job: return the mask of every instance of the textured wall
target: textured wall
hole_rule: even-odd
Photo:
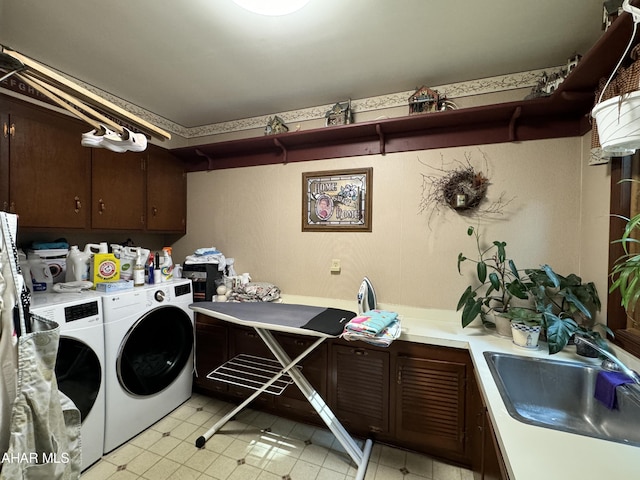
[[[591,257],[602,242],[602,229],[609,223],[600,210],[595,217],[583,210],[581,200],[583,185],[583,149],[589,145],[582,137],[395,154],[191,173],[188,177],[188,233],[173,246],[178,261],[198,247],[215,246],[228,256],[236,258],[237,273],[250,272],[254,280],[274,282],[290,294],[350,299],[355,297],[361,279],[365,274],[371,279],[381,302],[452,310],[467,281],[456,272],[457,253],[474,254],[474,241],[466,233],[467,226],[479,222],[443,208],[429,218],[429,213],[418,214],[422,188],[422,174],[437,173],[429,165],[437,167],[471,155],[472,164],[490,176],[489,201],[496,200],[504,191],[505,199],[512,199],[501,216],[482,219],[480,225],[486,239],[507,241],[507,252],[521,268],[549,262],[559,273],[580,273],[581,265],[591,261],[581,257],[582,250]],[[305,172],[373,166],[373,231],[369,233],[301,232],[301,174]],[[599,197],[607,194],[605,166],[587,167],[587,190],[597,190]],[[606,265],[603,273],[601,257],[592,267],[582,266],[586,272],[606,282]],[[342,271],[339,275],[329,273],[332,258],[341,259]],[[590,236],[590,230],[600,231],[600,236]]]

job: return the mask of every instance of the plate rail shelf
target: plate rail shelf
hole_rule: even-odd
[[[624,12],[612,24],[553,94],[547,97],[396,118],[387,119],[266,136],[219,142],[173,149],[172,152],[185,161],[187,171],[199,171],[356,156],[463,146],[580,136],[591,130],[590,111],[594,104],[594,93],[601,78],[609,75],[623,52],[631,36],[633,23],[629,14]]]

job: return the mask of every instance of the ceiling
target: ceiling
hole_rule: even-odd
[[[38,61],[180,125],[193,127],[363,98],[412,90],[419,85],[434,86],[562,65],[574,52],[584,54],[601,35],[602,0],[488,0],[480,1],[388,0],[312,0],[301,11],[282,17],[261,16],[241,9],[231,0],[145,0],[110,2],[83,0],[0,0],[0,43]]]

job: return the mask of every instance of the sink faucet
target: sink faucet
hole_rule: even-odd
[[[605,357],[602,364],[602,369],[609,370],[620,371],[622,372],[633,380],[634,384],[640,386],[640,376],[634,371],[628,367],[610,351],[608,351],[600,346],[595,342],[582,336],[574,335],[574,341],[576,344],[583,343],[593,348],[601,355]]]

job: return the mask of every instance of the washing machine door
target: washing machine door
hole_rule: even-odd
[[[74,403],[80,412],[82,422],[86,419],[94,405],[98,396],[102,380],[102,372],[100,362],[95,352],[85,343],[77,339],[61,336],[56,359],[55,372],[59,390],[69,397]]]
[[[191,318],[184,310],[173,306],[163,306],[148,312],[137,321],[129,331],[123,340],[117,359],[116,366],[118,379],[122,387],[129,393],[135,396],[147,396],[155,394],[170,386],[183,370],[190,359],[194,341],[193,326]]]

